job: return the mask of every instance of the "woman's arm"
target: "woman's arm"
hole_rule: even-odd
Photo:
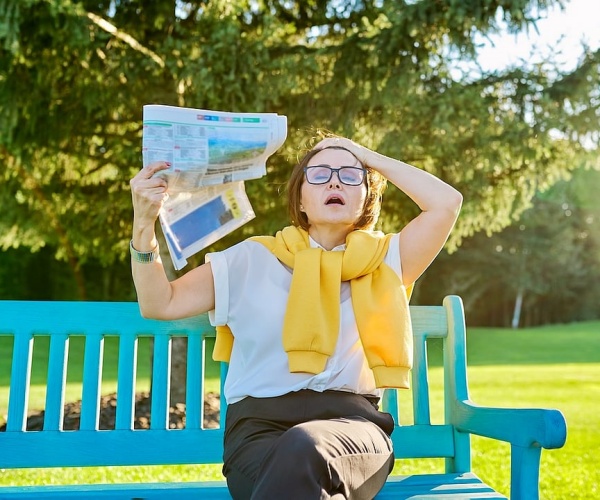
[[[131,259],[132,273],[141,313],[145,317],[160,319],[175,319],[203,313],[214,308],[214,284],[210,264],[205,264],[194,269],[175,281],[169,282],[160,258],[153,262],[141,263]],[[155,226],[158,215],[167,195],[167,182],[164,178],[153,176],[157,172],[170,168],[166,162],[156,162],[142,169],[130,182],[134,212],[132,244],[135,249],[141,252],[148,252],[158,247],[155,232]]]
[[[349,149],[365,166],[373,168],[379,172],[414,201],[418,205],[422,212],[405,226],[400,233],[400,251],[404,284],[407,286],[415,282],[431,263],[442,249],[457,219],[462,203],[462,195],[455,189],[438,178],[420,169],[398,160],[393,159],[363,147],[346,138],[329,138],[320,142],[316,147],[339,146]]]

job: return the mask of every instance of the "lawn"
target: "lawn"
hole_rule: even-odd
[[[469,328],[468,333],[469,380],[471,397],[476,403],[484,405],[523,407],[550,407],[560,409],[566,417],[568,428],[567,444],[561,450],[543,450],[540,477],[541,498],[545,500],[588,499],[600,497],[600,460],[597,453],[600,448],[600,321],[517,330],[482,328]],[[204,466],[67,469],[0,471],[0,484],[35,484],[95,482],[149,481],[220,479],[220,467],[216,465]],[[509,445],[473,437],[473,471],[498,490],[508,495],[510,471]],[[433,395],[432,416],[434,421],[441,422],[441,345],[431,342],[429,356],[432,367],[430,381]],[[72,346],[73,355],[69,365],[69,401],[80,397],[81,361],[80,347],[75,340]],[[0,423],[6,410],[10,366],[6,364],[11,346],[0,344]],[[30,408],[42,408],[44,394],[40,386],[45,378],[45,367],[34,351],[32,380],[35,385],[30,398]],[[422,460],[418,461],[398,461],[394,473],[401,474],[442,471],[442,460]],[[149,356],[143,355],[149,346],[141,342],[138,369],[138,387],[146,391],[149,384]],[[114,363],[109,362],[104,376],[104,392],[115,391]],[[118,350],[116,344],[108,340],[105,347],[105,360],[111,360]],[[209,391],[219,386],[214,378],[210,382]],[[42,353],[44,344],[35,347]]]

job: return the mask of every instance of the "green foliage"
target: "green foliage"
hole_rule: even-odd
[[[131,214],[128,180],[140,168],[141,116],[143,104],[154,103],[237,111],[272,111],[289,116],[289,141],[269,163],[267,178],[246,184],[257,218],[240,231],[215,245],[215,249],[255,233],[270,233],[287,223],[282,192],[291,165],[317,128],[336,132],[437,174],[461,190],[465,196],[464,210],[448,248],[455,249],[463,238],[484,229],[490,233],[508,226],[530,203],[531,197],[588,160],[582,145],[598,148],[598,53],[590,53],[577,69],[565,76],[547,63],[531,69],[516,68],[493,74],[460,73],[457,63],[475,56],[474,35],[495,32],[501,19],[515,32],[531,25],[539,13],[560,0],[420,1],[247,0],[168,2],[65,0],[3,0],[0,7],[0,157],[4,165],[0,195],[5,214],[0,222],[0,248],[51,248],[58,260],[67,262],[85,297],[85,264],[111,266],[126,260]],[[398,230],[417,210],[398,190],[388,190],[381,227]]]
[[[558,182],[550,190],[536,195],[531,208],[525,211],[515,224],[488,237],[483,233],[467,239],[458,251],[449,258],[445,254],[427,272],[422,286],[449,290],[463,297],[471,324],[509,326],[511,322],[517,296],[523,296],[521,325],[532,325],[598,318],[598,298],[600,294],[600,206],[597,201],[597,187],[600,183],[600,171],[578,169],[571,180]]]

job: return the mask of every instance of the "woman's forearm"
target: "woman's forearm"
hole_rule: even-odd
[[[214,308],[215,294],[211,266],[207,264],[197,267],[171,283],[167,276],[159,255],[155,227],[159,212],[167,196],[167,181],[155,174],[170,167],[167,162],[155,162],[143,169],[130,181],[134,213],[132,243],[132,274],[142,316],[158,319],[175,319],[203,313]],[[138,252],[154,252],[152,258],[144,256],[137,260]]]
[[[172,294],[172,287],[167,277],[158,252],[158,244],[155,232],[155,227],[159,212],[167,195],[167,182],[162,178],[155,176],[156,173],[169,168],[169,164],[165,162],[158,162],[150,165],[141,170],[130,182],[134,212],[132,238],[132,257],[131,262],[133,278],[141,313],[146,317],[161,319],[165,317],[165,310],[170,302]],[[140,262],[134,258],[137,252],[154,252],[157,257],[149,263],[147,258]]]
[[[440,179],[423,170],[401,161],[383,155],[374,151],[366,150],[363,163],[379,172],[414,201],[423,212],[435,210],[448,211],[456,216],[462,203],[462,195],[457,190]]]
[[[151,262],[138,262],[135,258],[131,258],[132,275],[142,316],[158,319],[162,319],[164,315],[163,309],[170,301],[172,290],[161,260],[157,241],[153,225],[140,226],[134,220],[132,240],[133,251],[146,252],[155,252],[157,258]]]
[[[345,138],[327,138],[319,143],[318,147],[342,147],[350,151],[364,166],[372,168],[381,174],[416,203],[421,210],[420,214],[409,222],[401,229],[399,241],[403,281],[407,286],[414,282],[427,268],[443,247],[457,219],[462,203],[462,194],[440,179],[421,169],[371,150]]]
[[[377,170],[415,202],[422,212],[407,224],[400,232],[400,253],[402,264],[403,282],[407,285],[415,282],[428,267],[443,247],[457,219],[462,203],[462,195],[456,189],[429,173],[401,161],[391,159],[378,153],[370,152],[367,156],[367,164]]]

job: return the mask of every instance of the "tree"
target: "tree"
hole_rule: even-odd
[[[315,0],[310,2],[255,1],[179,2],[32,0],[3,0],[0,11],[5,21],[1,28],[0,156],[5,164],[1,247],[55,248],[57,258],[69,262],[76,277],[87,260],[96,259],[107,265],[126,256],[129,233],[130,204],[127,181],[139,167],[141,105],[151,102],[243,111],[276,111],[289,117],[290,139],[282,154],[272,161],[266,181],[248,183],[248,191],[260,217],[238,235],[270,231],[284,222],[280,192],[291,162],[315,125],[343,134],[440,175],[463,191],[467,203],[450,246],[480,229],[500,230],[525,208],[536,191],[550,185],[577,164],[581,136],[590,136],[597,148],[598,99],[589,99],[597,90],[599,53],[592,54],[570,75],[559,75],[547,64],[528,70],[516,68],[494,74],[457,76],[455,61],[474,56],[473,34],[495,31],[499,13],[514,31],[533,23],[536,11],[558,2],[524,0],[456,3],[433,0],[416,2]],[[389,190],[385,226],[398,227],[416,211],[399,193]],[[85,282],[80,275],[80,296],[85,296]]]
[[[426,279],[425,287],[445,288],[463,297],[467,306],[467,313],[472,324],[508,326],[533,325],[594,319],[598,318],[598,297],[600,293],[600,229],[597,222],[600,217],[600,209],[594,193],[600,179],[600,171],[579,169],[575,171],[571,180],[559,182],[546,192],[537,194],[530,209],[526,210],[515,224],[490,236],[481,233],[466,240],[459,250],[449,259],[444,256]]]
[[[349,136],[362,143],[431,171],[459,188],[465,196],[463,214],[449,244],[455,249],[462,238],[484,229],[491,232],[504,228],[528,206],[535,192],[551,185],[580,163],[583,138],[598,148],[598,53],[591,53],[572,74],[562,75],[547,63],[530,69],[513,68],[492,74],[458,73],[457,61],[475,57],[474,34],[494,32],[501,17],[515,31],[532,25],[538,13],[561,0],[418,1],[376,0],[238,0],[147,2],[140,0],[3,0],[0,6],[0,159],[4,166],[0,198],[5,212],[0,224],[1,248],[53,249],[57,259],[67,262],[78,284],[78,298],[86,298],[85,266],[94,262],[108,267],[127,260],[131,213],[128,181],[140,166],[141,114],[143,104],[154,103],[237,111],[272,111],[289,116],[289,142],[269,164],[267,179],[246,183],[258,218],[213,248],[259,233],[271,233],[286,222],[282,192],[290,166],[316,126]],[[388,190],[382,227],[399,229],[417,210],[400,192]]]

